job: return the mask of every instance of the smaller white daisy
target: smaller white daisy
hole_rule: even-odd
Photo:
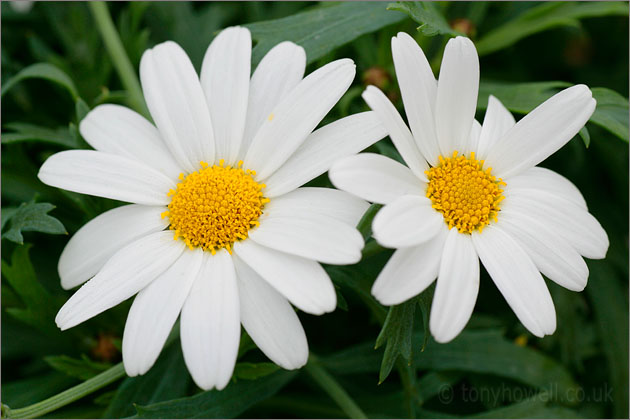
[[[582,257],[604,259],[609,243],[606,233],[596,219],[588,212],[584,198],[572,183],[555,172],[535,166],[564,145],[582,128],[594,111],[596,102],[587,86],[577,85],[560,92],[536,108],[517,123],[499,101],[491,95],[482,127],[474,120],[479,84],[479,62],[475,46],[468,38],[458,37],[449,41],[444,52],[438,84],[421,49],[409,35],[400,32],[392,41],[392,55],[411,132],[391,103],[379,89],[370,85],[362,96],[382,120],[392,140],[408,167],[384,156],[365,153],[341,159],[328,172],[334,186],[372,202],[386,204],[373,219],[373,237],[383,246],[397,249],[374,283],[372,293],[384,305],[395,305],[414,297],[438,279],[430,315],[430,329],[437,342],[448,342],[459,334],[471,317],[479,287],[479,258],[522,324],[538,337],[552,334],[556,327],[556,314],[550,294],[541,273],[562,286],[580,292],[587,284],[588,269]]]

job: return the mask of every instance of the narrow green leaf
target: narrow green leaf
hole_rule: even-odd
[[[487,418],[491,419],[496,418],[508,419],[537,418],[566,418],[571,419],[580,417],[577,412],[568,408],[552,404],[553,399],[549,393],[545,392],[541,392],[531,397],[517,403],[507,406],[487,411],[473,415],[471,418]]]
[[[372,229],[371,228],[373,219],[383,205],[379,204],[374,203],[376,204],[372,204],[364,214],[357,225],[357,228],[362,235],[366,242],[370,237],[372,233]]]
[[[416,22],[421,23],[417,29],[427,36],[433,36],[441,34],[455,36],[463,34],[451,28],[445,18],[436,8],[434,2],[420,1],[399,1],[388,5],[387,9],[403,12]]]
[[[58,356],[48,356],[44,358],[45,362],[54,369],[69,376],[84,380],[86,380],[110,368],[112,364],[105,363],[101,363],[90,360],[86,355],[82,355],[81,360],[64,355]]]
[[[70,77],[56,66],[46,63],[36,63],[25,68],[1,86],[0,96],[4,96],[12,87],[23,80],[35,78],[48,80],[65,88],[72,96],[73,100],[77,100],[79,96],[76,87]]]
[[[419,295],[418,300],[418,305],[420,306],[421,310],[423,326],[423,337],[421,349],[420,351],[423,352],[427,345],[428,341],[431,335],[429,327],[429,316],[435,288],[435,282],[432,284]]]
[[[1,140],[2,144],[6,144],[26,142],[35,142],[46,143],[72,149],[81,147],[79,143],[71,133],[67,127],[59,127],[55,129],[39,126],[33,124],[16,122],[11,122],[4,126],[12,132],[3,132]]]
[[[628,143],[629,139],[629,104],[628,99],[616,92],[605,88],[592,88],[593,96],[597,100],[597,105],[595,111],[590,120],[592,122],[609,131]]]
[[[590,134],[586,126],[585,126],[580,129],[579,134],[582,139],[584,143],[586,148],[588,148],[590,144]]]
[[[591,17],[613,15],[628,16],[628,2],[549,2],[528,10],[522,14],[489,32],[480,38],[476,45],[479,55],[485,55],[507,47],[526,37],[536,33],[560,26],[580,27],[579,19]]]
[[[266,376],[279,370],[279,366],[273,363],[252,363],[242,362],[236,364],[233,375],[235,379],[254,380]]]
[[[381,383],[386,379],[390,372],[399,355],[403,357],[409,363],[412,356],[412,339],[415,310],[417,302],[417,298],[413,298],[401,304],[390,307],[386,320],[376,340],[375,349],[386,343],[386,347],[381,364],[379,375],[379,383]]]
[[[35,203],[34,200],[28,203],[22,203],[15,213],[12,216],[10,220],[10,228],[1,237],[23,245],[23,237],[22,232],[33,231],[55,234],[67,234],[67,231],[61,222],[55,218],[47,214],[56,207],[49,203]]]
[[[87,114],[90,110],[89,106],[87,105],[83,99],[79,98],[78,98],[75,104],[75,110],[77,121],[77,123],[80,123],[81,121]]]
[[[230,384],[222,391],[206,391],[190,397],[173,400],[145,406],[136,406],[137,414],[132,418],[234,418],[255,404],[275,394],[297,375],[297,371],[286,371],[282,370],[255,381],[241,381]]]
[[[360,36],[374,31],[405,19],[405,15],[397,13],[387,13],[383,2],[369,2],[357,1],[355,2],[342,2],[332,5],[315,7],[309,10],[283,18],[245,25],[252,32],[252,38],[258,42],[253,51],[252,58],[254,65],[258,64],[264,55],[275,45],[284,41],[292,41],[305,48],[307,59],[307,64],[312,62],[343,45],[347,44]]]

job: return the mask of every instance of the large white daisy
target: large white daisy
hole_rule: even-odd
[[[553,96],[516,123],[512,116],[495,97],[490,98],[483,126],[474,120],[479,84],[479,63],[475,47],[469,39],[460,37],[450,40],[445,48],[438,84],[422,51],[410,35],[399,33],[392,41],[393,59],[411,132],[384,93],[371,85],[362,96],[384,123],[392,140],[408,167],[384,156],[364,153],[342,159],[330,169],[329,176],[335,186],[370,201],[385,205],[373,219],[373,237],[384,246],[397,249],[374,283],[372,293],[384,305],[398,304],[418,294],[438,278],[430,316],[430,329],[437,342],[448,342],[460,333],[471,316],[479,288],[479,259],[523,325],[538,337],[553,333],[556,327],[555,308],[542,275],[571,290],[581,291],[587,284],[588,269],[582,257],[598,259],[605,256],[609,242],[606,234],[596,219],[588,212],[584,198],[571,182],[553,171],[535,166],[564,145],[583,127],[595,109],[595,101],[585,85],[571,87]]]
[[[129,376],[143,374],[153,365],[181,311],[181,341],[186,364],[196,383],[203,389],[222,388],[229,382],[236,359],[242,324],[259,348],[273,361],[287,370],[304,366],[309,355],[305,333],[291,304],[312,315],[333,311],[336,305],[335,289],[320,263],[349,264],[359,262],[364,241],[355,226],[369,204],[347,193],[327,188],[297,188],[326,171],[335,159],[359,152],[387,134],[384,127],[372,111],[346,117],[312,132],[348,88],[356,73],[351,59],[336,60],[303,78],[307,56],[301,47],[289,42],[279,43],[262,59],[250,80],[251,38],[248,29],[236,27],[223,30],[208,48],[199,78],[185,52],[174,42],[165,42],[145,52],[140,63],[140,76],[145,98],[155,126],[133,111],[117,105],[101,105],[89,113],[80,125],[80,133],[96,151],[64,151],[51,156],[40,169],[39,178],[46,184],[72,191],[134,203],[103,213],[81,228],[65,247],[58,265],[62,286],[68,290],[87,281],[60,310],[55,322],[65,331],[138,293],[129,312],[123,336],[123,363]]]

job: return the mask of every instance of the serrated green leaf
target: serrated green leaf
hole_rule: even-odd
[[[451,28],[445,18],[436,8],[434,2],[422,1],[399,1],[388,5],[387,9],[403,12],[416,22],[421,23],[417,29],[427,36],[444,35],[449,35],[453,36],[462,35],[461,33]]]
[[[417,302],[417,298],[412,298],[406,302],[390,307],[386,320],[376,340],[375,349],[386,343],[386,347],[381,364],[379,375],[379,383],[381,383],[386,379],[390,372],[399,355],[403,357],[409,363],[412,357],[412,340],[415,310]]]
[[[252,38],[258,42],[252,53],[252,61],[256,66],[265,54],[275,45],[284,41],[292,41],[305,48],[307,59],[307,65],[339,47],[352,41],[360,36],[374,31],[405,19],[405,15],[397,13],[386,12],[384,2],[371,2],[357,1],[355,2],[342,2],[324,7],[320,6],[288,17],[245,25],[251,32]]]
[[[1,226],[0,230],[4,230],[4,228],[7,223],[17,211],[19,209],[16,207],[3,207],[0,212],[1,222]]]
[[[10,220],[10,227],[1,237],[23,245],[23,240],[22,232],[31,231],[42,232],[52,234],[68,234],[62,223],[57,219],[47,214],[56,207],[49,203],[35,203],[34,200],[28,203],[22,203],[15,213],[12,216]]]
[[[208,391],[200,393],[191,397],[178,399],[145,406],[136,406],[137,414],[132,418],[234,418],[255,404],[268,398],[276,393],[297,375],[297,371],[286,371],[282,370],[255,381],[241,381],[230,384],[222,391]]]
[[[28,79],[35,78],[48,80],[65,88],[71,95],[75,101],[79,96],[75,85],[71,78],[59,68],[49,63],[36,63],[25,68],[1,86],[0,96],[4,96],[13,86],[22,81]]]
[[[279,366],[273,363],[254,363],[242,362],[236,364],[234,370],[233,377],[237,379],[251,380],[255,380],[262,377],[266,376],[279,370]]]
[[[509,46],[526,37],[545,30],[561,26],[580,27],[579,19],[591,17],[613,15],[628,16],[628,4],[624,2],[549,2],[528,10],[520,15],[482,36],[476,44],[479,56],[491,53]]]
[[[53,129],[26,123],[14,122],[5,125],[5,128],[11,130],[11,132],[3,132],[1,139],[2,144],[8,144],[26,142],[38,142],[51,144],[65,148],[75,149],[80,147],[80,143],[75,138],[67,127],[60,127]]]
[[[101,363],[90,360],[86,355],[82,355],[80,359],[73,358],[65,355],[60,355],[58,356],[48,356],[44,358],[45,362],[54,369],[69,376],[84,380],[86,380],[106,370],[111,367],[111,364],[105,363]]]

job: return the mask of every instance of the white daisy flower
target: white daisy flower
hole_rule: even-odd
[[[411,132],[391,103],[379,89],[369,86],[362,96],[384,123],[392,140],[408,167],[384,156],[364,153],[342,159],[330,168],[329,175],[335,186],[370,201],[385,205],[373,219],[373,237],[383,246],[397,249],[374,283],[372,293],[384,305],[395,305],[416,296],[438,278],[430,316],[430,329],[437,342],[448,342],[459,334],[471,316],[479,288],[479,259],[523,325],[539,338],[556,330],[556,317],[553,302],[541,273],[569,290],[581,291],[587,284],[588,269],[582,257],[604,259],[609,243],[606,233],[596,219],[588,212],[584,198],[572,183],[555,172],[535,166],[564,145],[582,128],[594,111],[596,102],[587,86],[579,85],[566,89],[540,105],[517,123],[511,115],[496,98],[491,97],[482,127],[474,120],[479,84],[479,63],[475,47],[469,39],[460,37],[450,40],[445,48],[438,84],[422,51],[410,35],[399,33],[392,41],[393,59]]]
[[[129,376],[144,374],[153,365],[181,311],[181,341],[186,364],[195,381],[202,389],[224,388],[230,379],[237,357],[241,324],[261,350],[273,361],[285,369],[297,369],[307,362],[308,348],[304,331],[290,303],[306,313],[318,315],[335,310],[337,297],[331,280],[319,263],[350,264],[360,261],[363,239],[355,227],[368,205],[365,201],[335,189],[298,187],[326,171],[334,160],[359,152],[387,134],[384,127],[372,111],[349,116],[312,132],[349,87],[356,73],[352,59],[336,60],[303,78],[306,62],[305,50],[289,41],[278,44],[264,57],[250,79],[251,35],[246,28],[230,27],[219,34],[207,50],[199,78],[185,52],[174,42],[165,42],[145,52],[139,65],[144,96],[156,126],[129,109],[115,105],[99,105],[80,123],[80,133],[96,151],[78,150],[60,152],[50,157],[40,169],[39,177],[44,183],[67,190],[134,203],[103,213],[81,228],[64,249],[58,267],[62,286],[68,290],[90,280],[69,299],[56,316],[57,325],[64,331],[137,294],[129,313],[123,336],[123,361]]]

